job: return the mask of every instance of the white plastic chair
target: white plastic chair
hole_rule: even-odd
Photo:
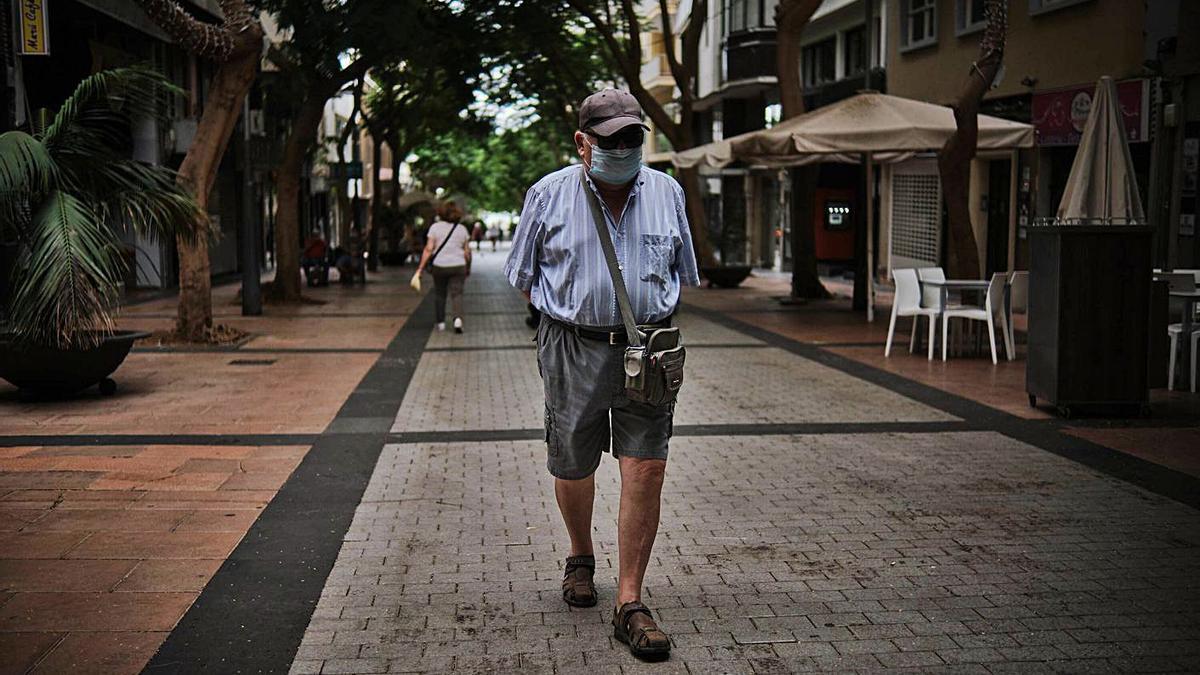
[[[940,308],[940,295],[941,289],[937,287],[922,285],[922,297],[921,306],[928,308]],[[943,268],[939,267],[917,268],[917,277],[920,282],[931,281],[945,281],[945,274]]]
[[[936,321],[941,311],[935,307],[921,307],[921,291],[916,272],[912,269],[896,269],[893,273],[896,286],[885,352],[885,357],[890,356],[897,316],[913,317],[913,331],[910,340],[910,353],[914,351],[916,327],[921,315],[929,318],[928,360],[932,360],[933,356]]]
[[[1170,339],[1170,350],[1168,384],[1168,390],[1174,390],[1174,379],[1176,363],[1176,354],[1178,346],[1178,339],[1182,331],[1182,324],[1173,324],[1168,327]],[[1191,358],[1190,391],[1195,394],[1197,390],[1197,354],[1200,343],[1200,330],[1193,330],[1191,337]]]
[[[1006,281],[1006,273],[995,273],[990,281],[986,295],[984,307],[956,307],[942,312],[942,358],[944,362],[947,357],[948,326],[951,318],[962,318],[970,320],[985,322],[987,327],[993,365],[997,363],[997,356],[995,336],[995,318],[998,312],[1002,330],[1006,330],[1006,321],[1001,310],[1003,288]]]
[[[1009,360],[1013,360],[1015,356],[1015,338],[1012,318],[1013,314],[1028,314],[1028,271],[1012,271],[1009,278],[1009,311],[1006,316],[1006,349]]]
[[[1197,285],[1195,278],[1190,272],[1160,273],[1155,275],[1156,279],[1167,281],[1169,290],[1173,292],[1187,292],[1194,291]],[[1176,363],[1176,354],[1179,347],[1179,339],[1183,328],[1182,323],[1172,323],[1167,326],[1170,340],[1170,348],[1168,382],[1168,390],[1173,389]],[[1196,393],[1196,368],[1197,343],[1200,338],[1200,324],[1193,323],[1193,329],[1190,337],[1191,347],[1191,361],[1190,388],[1192,392]],[[1172,307],[1172,312],[1181,312],[1182,308]]]

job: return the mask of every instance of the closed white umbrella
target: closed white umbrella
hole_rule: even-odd
[[[1125,127],[1113,80],[1106,76],[1099,80],[1062,199],[1056,215],[1060,219],[1143,219],[1144,213],[1125,133]]]

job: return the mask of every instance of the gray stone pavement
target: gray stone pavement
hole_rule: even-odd
[[[568,609],[558,590],[566,543],[540,441],[489,441],[490,431],[537,428],[542,397],[520,297],[503,289],[498,270],[500,255],[484,256],[468,285],[469,306],[487,314],[469,315],[467,335],[432,334],[392,431],[398,432],[465,431],[470,440],[386,445],[292,666],[292,673],[461,672],[764,672],[913,670],[924,673],[1200,671],[1200,512],[993,431],[946,431],[947,413],[693,316],[683,319],[690,350],[688,381],[676,418],[679,424],[840,423],[834,432],[789,436],[739,429],[674,438],[664,496],[662,524],[647,578],[646,599],[675,643],[672,659],[665,664],[639,664],[611,637],[610,614],[615,591],[617,472],[610,458],[600,466],[595,520],[600,606],[589,610]],[[890,420],[927,424],[928,431],[878,432],[871,424]]]

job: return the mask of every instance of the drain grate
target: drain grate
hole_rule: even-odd
[[[267,366],[275,363],[277,359],[235,359],[229,362],[229,365],[240,366]]]

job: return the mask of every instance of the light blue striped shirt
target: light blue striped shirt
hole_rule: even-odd
[[[572,165],[543,177],[527,193],[511,252],[503,270],[511,285],[530,293],[533,306],[550,317],[579,327],[610,328],[622,325],[614,289],[579,176],[583,165]],[[679,184],[665,173],[642,166],[619,222],[615,222],[589,177],[588,183],[604,213],[638,324],[662,321],[673,313],[679,301],[681,285],[699,286],[698,272],[686,216],[683,191]]]

